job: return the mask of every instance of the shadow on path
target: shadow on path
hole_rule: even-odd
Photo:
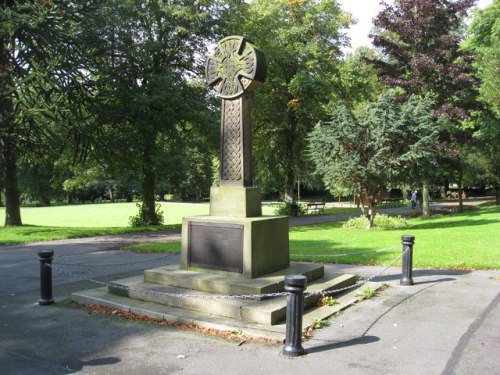
[[[363,336],[355,338],[346,341],[340,342],[335,342],[307,349],[306,352],[309,354],[313,353],[317,353],[329,350],[337,349],[350,346],[357,345],[367,344],[379,341],[381,339],[376,336]]]

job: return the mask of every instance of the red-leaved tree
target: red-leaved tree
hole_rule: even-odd
[[[378,69],[379,77],[389,86],[402,88],[402,96],[421,95],[431,93],[436,103],[435,116],[444,116],[447,120],[441,131],[440,141],[450,146],[464,142],[463,132],[460,128],[461,122],[468,117],[468,112],[475,104],[477,82],[472,73],[471,57],[458,46],[464,37],[464,18],[476,0],[395,0],[393,5],[382,2],[384,8],[374,19],[374,31],[370,36],[380,53],[377,58],[369,61]],[[424,183],[424,214],[428,214],[428,176],[423,173],[420,177]]]

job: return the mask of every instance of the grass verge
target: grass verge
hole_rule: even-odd
[[[118,234],[143,232],[152,231],[162,231],[180,228],[180,225],[175,225],[155,226],[131,228],[132,227],[113,227],[91,228],[82,227],[78,228],[72,227],[61,227],[41,226],[26,225],[19,227],[0,227],[0,245],[5,245],[29,242],[76,238],[97,236]]]
[[[313,226],[293,227],[290,231],[290,244],[292,260],[299,261],[317,261],[333,263],[345,263],[374,265],[389,264],[401,251],[401,236],[407,234],[415,235],[415,242],[413,263],[415,267],[425,268],[462,269],[500,269],[500,207],[490,206],[475,210],[443,216],[420,217],[409,220],[409,226],[404,229],[364,230],[343,228],[341,222]],[[339,257],[333,256],[337,254],[357,253],[384,248],[399,247],[391,251],[350,255]]]
[[[444,216],[420,217],[409,220],[410,226],[404,229],[375,229],[371,230],[342,228],[342,222],[290,228],[290,252],[292,261],[299,261],[375,265],[388,265],[401,253],[401,235],[412,234],[416,236],[413,261],[414,267],[423,268],[452,269],[500,269],[500,208],[495,205],[475,210]],[[164,252],[173,252],[180,251],[180,241],[163,244],[142,244],[137,248],[141,251]],[[374,250],[393,248],[392,251],[368,252]],[[348,254],[339,258],[339,254]],[[134,250],[135,246],[127,249]]]

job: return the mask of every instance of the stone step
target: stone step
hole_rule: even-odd
[[[81,291],[72,294],[72,299],[76,302],[82,304],[97,304],[125,312],[129,312],[155,319],[176,323],[195,324],[201,327],[226,331],[233,331],[238,333],[281,341],[285,338],[286,324],[282,322],[272,326],[236,320],[199,312],[128,298],[108,293],[106,286],[94,289]],[[318,320],[325,320],[360,300],[356,297],[360,291],[354,288],[336,297],[338,304],[331,306],[313,307],[306,310],[303,319],[302,328],[306,329]],[[370,287],[375,290],[381,287],[381,283],[368,282],[364,287]]]
[[[144,282],[139,277],[134,277],[115,281],[108,288],[109,293],[134,299],[166,305],[242,321],[251,322],[267,325],[277,324],[286,318],[286,296],[273,297],[262,300],[233,298],[218,298],[222,293],[217,294],[182,288],[176,286],[162,285],[156,283]],[[321,278],[311,283],[306,291],[315,292],[333,290],[354,284],[357,280],[354,275],[327,273]],[[313,306],[321,296],[311,295],[306,298],[306,306]],[[182,297],[186,295],[194,295],[198,298]]]
[[[144,271],[144,281],[164,285],[224,295],[253,295],[275,293],[283,291],[285,275],[298,274],[306,276],[308,284],[324,276],[324,267],[312,264],[298,263],[291,263],[288,268],[257,278],[252,279],[240,277],[236,277],[224,276],[206,272],[197,272],[179,269],[177,265],[169,265]]]

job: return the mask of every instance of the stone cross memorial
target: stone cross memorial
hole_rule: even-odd
[[[220,186],[242,186],[247,187],[252,185],[251,156],[250,98],[252,93],[260,82],[264,82],[266,73],[266,64],[264,54],[256,49],[242,37],[232,36],[220,41],[214,55],[208,57],[206,65],[206,77],[208,84],[212,86],[222,99],[220,175]]]
[[[250,103],[252,92],[266,79],[266,66],[265,55],[244,38],[240,36],[229,36],[219,41],[212,56],[207,57],[206,68],[206,81],[217,93],[222,100],[220,156],[220,187],[212,187],[210,197],[210,215],[184,218],[182,233],[181,268],[253,278],[289,267],[288,234],[288,219],[284,217],[262,216],[260,190],[252,185],[252,165]]]

